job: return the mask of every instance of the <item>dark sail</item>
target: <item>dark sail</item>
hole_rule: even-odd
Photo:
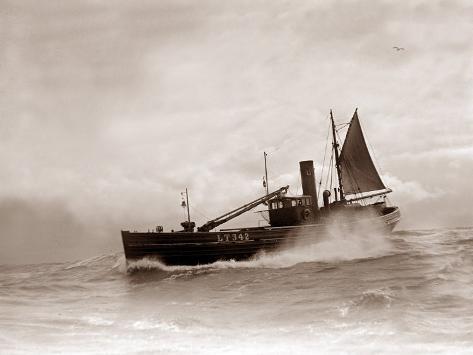
[[[386,189],[374,165],[368,150],[366,144],[356,111],[355,111],[344,142],[341,153],[340,160],[343,188],[345,194],[353,194],[379,190]]]

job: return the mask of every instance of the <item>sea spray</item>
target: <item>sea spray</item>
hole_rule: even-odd
[[[378,257],[388,255],[393,252],[393,246],[388,236],[382,233],[373,233],[365,232],[362,227],[357,231],[346,232],[334,226],[330,226],[328,234],[321,237],[314,235],[314,238],[305,238],[294,245],[269,253],[261,252],[249,260],[237,262],[233,260],[223,261],[218,261],[213,263],[193,266],[179,265],[181,266],[168,266],[156,259],[149,258],[145,258],[135,261],[128,262],[126,269],[129,272],[135,272],[141,270],[149,270],[158,269],[170,272],[191,270],[212,269],[255,268],[287,268],[303,262],[335,262]]]

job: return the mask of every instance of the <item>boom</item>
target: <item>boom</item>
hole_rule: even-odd
[[[280,196],[282,194],[287,192],[289,185],[288,185],[253,201],[229,212],[225,214],[207,222],[201,226],[196,229],[200,232],[207,232],[232,219],[252,209],[260,204],[265,202],[276,196]]]

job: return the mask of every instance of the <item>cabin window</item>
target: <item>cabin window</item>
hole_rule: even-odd
[[[279,208],[283,208],[283,202],[281,201],[278,202]]]
[[[277,209],[277,202],[272,202],[272,209]]]
[[[306,205],[309,206],[310,204],[310,198],[306,198]]]
[[[291,200],[291,204],[293,208],[294,207],[298,205],[297,204],[296,200]]]
[[[302,203],[302,201],[300,198],[298,201],[298,205],[300,206],[304,205]]]

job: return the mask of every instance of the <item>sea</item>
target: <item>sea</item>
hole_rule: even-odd
[[[473,228],[398,231],[388,235],[337,235],[305,245],[261,255],[245,262],[223,261],[208,265],[172,267],[147,259],[127,264],[122,251],[73,262],[0,266],[0,354],[401,354],[473,354]]]

